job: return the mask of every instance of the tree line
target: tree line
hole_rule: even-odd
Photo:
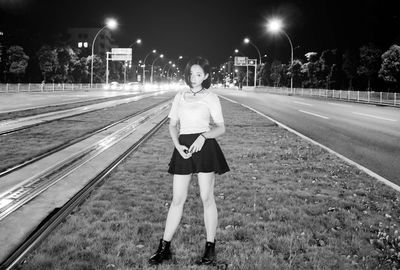
[[[385,51],[373,44],[373,42],[352,50],[349,49],[342,52],[336,49],[330,49],[326,50],[321,53],[314,52],[310,52],[305,55],[304,59],[294,59],[292,65],[283,63],[275,60],[270,63],[266,63],[257,69],[257,75],[261,80],[262,85],[279,87],[284,86],[290,86],[290,80],[293,75],[293,86],[304,88],[343,89],[366,91],[383,91],[400,92],[400,45],[393,45]],[[236,79],[240,81],[246,81],[246,72],[242,66],[236,75]],[[254,73],[250,72],[249,77],[250,85],[253,85],[253,81]]]
[[[90,82],[91,61],[92,61],[91,55],[87,56],[82,56],[80,50],[71,48],[71,45],[44,45],[32,56],[28,56],[24,51],[22,46],[15,45],[11,46],[5,50],[5,55],[1,55],[0,70],[2,70],[3,75],[0,82],[7,83],[37,82],[38,78],[45,83],[49,82],[58,83],[86,83]],[[103,82],[105,79],[106,62],[100,57],[94,54],[93,61],[93,66],[94,82]],[[109,66],[110,70],[110,80],[119,80],[123,78],[121,62],[111,62]],[[39,69],[40,75],[36,76],[27,73],[36,73]],[[35,66],[28,70],[31,65]],[[36,78],[32,82],[32,77]]]
[[[393,45],[385,51],[372,43],[368,43],[355,50],[348,49],[342,52],[336,49],[328,49],[321,53],[311,52],[305,54],[305,59],[294,59],[292,65],[276,61],[264,64],[257,70],[262,85],[277,86],[289,86],[291,77],[293,76],[293,87],[336,89],[365,90],[400,92],[400,45]],[[0,69],[3,74],[0,82],[33,82],[31,77],[26,74],[38,69],[40,73],[40,80],[45,82],[66,83],[86,83],[90,81],[91,55],[84,57],[78,49],[74,49],[64,43],[59,45],[43,45],[32,55],[28,56],[24,51],[23,47],[16,45],[8,47],[5,51],[5,55],[1,55]],[[93,59],[94,69],[94,82],[104,82],[106,61],[95,54]],[[120,81],[123,77],[123,62],[110,62],[110,81]],[[241,68],[236,76],[238,80],[245,80],[246,73]],[[252,85],[253,76],[251,71],[248,79]],[[30,65],[36,66],[29,70]]]

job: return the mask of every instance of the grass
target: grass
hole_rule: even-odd
[[[222,101],[227,130],[226,134],[218,139],[232,171],[216,178],[215,194],[219,215],[216,246],[219,262],[227,264],[229,269],[398,269],[400,250],[398,229],[399,225],[399,194],[391,189],[327,152],[278,127],[264,118],[236,104]],[[164,224],[172,194],[172,178],[166,171],[173,146],[166,125],[113,172],[102,186],[82,205],[28,258],[21,269],[205,269],[207,267],[194,266],[194,261],[202,252],[205,240],[201,203],[196,179],[192,181],[181,224],[172,242],[174,259],[158,268],[149,266],[146,261],[155,250],[163,232]]]
[[[114,96],[115,97],[100,98],[86,101],[70,103],[66,104],[49,106],[37,108],[23,110],[12,112],[4,113],[0,113],[0,121],[14,119],[24,117],[32,116],[40,114],[52,112],[61,110],[65,110],[74,108],[82,106],[85,106],[102,102],[128,98],[138,95],[136,94],[130,94],[132,95]]]
[[[158,98],[149,97],[144,99],[139,102],[132,102],[84,114],[50,122],[26,129],[10,134],[1,136],[0,145],[0,170],[1,171],[21,163],[62,144],[106,126],[116,121],[156,103],[162,101]],[[168,99],[168,96],[164,98]]]

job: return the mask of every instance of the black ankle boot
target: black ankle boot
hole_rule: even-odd
[[[200,260],[196,261],[196,264],[201,265],[215,265],[216,263],[216,258],[215,245],[215,241],[214,239],[214,243],[210,242],[206,242],[204,254],[202,258]]]
[[[168,260],[172,258],[172,255],[170,250],[170,246],[171,242],[166,241],[162,239],[161,239],[157,250],[150,258],[148,262],[152,265],[156,265],[161,263],[165,260]]]

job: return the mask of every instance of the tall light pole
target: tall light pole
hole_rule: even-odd
[[[289,41],[291,50],[291,65],[290,63],[291,71],[291,75],[290,90],[292,94],[293,92],[293,49],[293,45],[291,40],[287,33],[282,29],[283,26],[281,20],[277,19],[271,19],[267,24],[268,31],[273,32],[271,33],[281,32],[286,36]]]
[[[246,62],[246,86],[248,86],[248,73],[249,75],[248,69],[248,65]],[[235,54],[240,54],[241,56],[245,56],[237,49],[234,50]]]
[[[142,75],[143,79],[143,84],[145,84],[145,63],[148,56],[153,53],[155,54],[157,52],[155,49],[153,50],[146,55],[144,59],[142,67],[143,67],[143,77]]]
[[[175,64],[171,64],[173,65],[170,65],[167,71],[167,77],[168,79],[169,72],[172,66],[174,69],[176,65]],[[172,79],[173,72],[171,75],[171,81]]]
[[[150,80],[152,84],[153,82],[153,70],[155,62],[160,58],[162,58],[165,56],[162,54],[160,54],[158,58],[157,56],[153,61],[151,67],[151,78]]]
[[[164,71],[166,66],[169,64],[171,65],[172,63],[172,61],[170,61],[166,63],[162,69],[161,74],[164,75]]]
[[[179,73],[179,69],[180,65],[179,67],[180,61],[181,60],[185,57],[181,55],[180,55],[177,60],[176,65],[178,73]],[[178,74],[177,75],[178,77]]]
[[[257,51],[259,56],[259,61],[260,67],[262,66],[262,62],[260,50],[258,48],[255,44],[251,42],[249,38],[245,38],[244,41],[244,43],[248,44],[248,43],[252,45]],[[261,82],[261,78],[260,76],[259,83],[259,87]],[[255,70],[255,73],[257,73],[257,70]]]
[[[117,21],[114,19],[109,19],[106,21],[106,25],[101,28],[97,33],[94,38],[92,43],[91,54],[91,79],[90,86],[92,89],[93,85],[93,65],[94,51],[94,47],[95,41],[100,32],[106,28],[108,28],[112,30],[116,28],[118,25]]]
[[[142,41],[141,39],[137,39],[137,40],[129,45],[128,48],[130,48],[134,45],[136,44],[139,45],[143,42]],[[125,63],[124,79],[124,83],[126,83],[126,69],[127,63]],[[132,52],[131,61],[130,68],[132,67],[133,59],[133,54]],[[135,69],[136,71],[136,68]],[[136,75],[136,72],[135,73]]]

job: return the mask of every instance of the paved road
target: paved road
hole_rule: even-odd
[[[218,90],[218,93],[244,104],[248,105],[301,133],[326,146],[382,176],[400,186],[400,109],[395,108],[327,100],[308,99],[302,97],[222,90]]]

